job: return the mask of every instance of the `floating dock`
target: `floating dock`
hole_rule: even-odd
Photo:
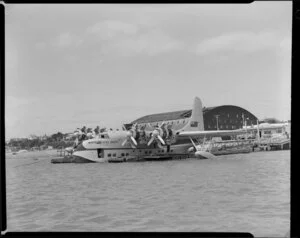
[[[271,138],[269,139],[265,139],[258,141],[257,140],[254,144],[254,146],[260,148],[260,150],[286,150],[290,149],[290,138]]]

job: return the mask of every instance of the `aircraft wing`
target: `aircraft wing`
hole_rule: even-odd
[[[179,133],[178,136],[181,137],[214,137],[229,136],[234,135],[245,134],[248,130],[247,131],[244,129],[240,129],[236,130],[223,130],[205,131],[184,131]]]
[[[181,137],[214,137],[229,136],[243,134],[254,131],[257,131],[257,127],[252,127],[254,128],[246,128],[234,130],[218,130],[198,131],[187,131],[179,132],[178,136]],[[271,124],[267,125],[259,126],[259,130],[264,129],[278,129],[283,127],[283,125],[277,125],[275,124],[273,125]]]
[[[286,125],[281,124],[279,125],[273,124],[275,125],[269,124],[271,125],[260,125],[259,128],[260,130],[265,129],[263,130],[274,129],[280,129],[286,126]],[[248,126],[247,131],[253,131],[257,130],[257,126],[256,126],[252,128],[251,127],[249,128]]]

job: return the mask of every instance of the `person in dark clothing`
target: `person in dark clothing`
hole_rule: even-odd
[[[289,139],[289,135],[287,131],[285,133],[287,139]]]
[[[82,133],[86,134],[87,132],[86,126],[83,126],[82,130],[81,128]]]
[[[80,141],[84,141],[87,137],[86,134],[82,134],[80,138]]]
[[[171,138],[173,135],[172,128],[171,130],[171,125],[169,125],[167,129],[168,131],[168,138]]]
[[[100,127],[98,125],[94,130],[96,136],[99,135],[100,131]]]

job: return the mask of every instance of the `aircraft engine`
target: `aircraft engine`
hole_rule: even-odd
[[[164,133],[163,132],[162,126],[165,124],[163,123],[158,127],[156,128],[152,131],[151,138],[147,144],[149,147],[153,142],[154,140],[158,141],[157,140],[162,144],[165,145],[165,143],[162,137]]]
[[[126,139],[123,141],[122,146],[126,146],[124,145],[129,142],[130,143],[132,147],[136,147],[137,145],[137,140],[136,142],[135,138],[137,134],[136,128],[134,124],[131,129],[127,131]]]

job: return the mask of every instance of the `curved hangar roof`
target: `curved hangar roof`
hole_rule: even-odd
[[[148,123],[162,121],[166,121],[182,119],[191,117],[191,113],[192,111],[191,109],[189,110],[185,110],[169,112],[156,114],[147,115],[137,119],[130,123]],[[218,113],[222,112],[227,113],[231,111],[238,111],[245,114],[248,117],[253,117],[248,119],[253,120],[257,120],[256,116],[255,116],[247,110],[237,106],[231,105],[222,105],[224,106],[220,106],[203,108],[203,115],[205,120],[206,115],[211,114],[211,113],[215,115]]]

